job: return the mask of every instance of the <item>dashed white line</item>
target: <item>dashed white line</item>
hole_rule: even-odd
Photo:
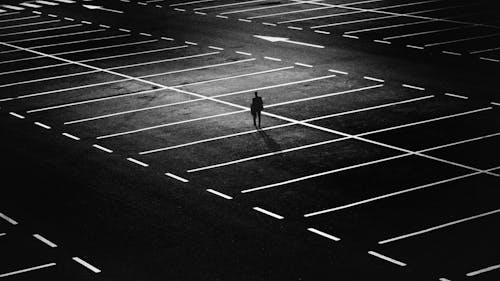
[[[185,41],[186,44],[197,46],[198,44],[194,42],[189,41]]]
[[[197,11],[196,11],[193,13],[200,15],[206,15],[208,14],[203,12]]]
[[[440,51],[444,54],[445,54],[457,56],[461,56],[462,54],[457,52],[442,50],[444,51]]]
[[[391,44],[391,42],[383,40],[375,39],[376,40],[372,40],[377,43],[387,44]]]
[[[196,0],[198,1],[194,1],[179,3],[171,4],[168,6],[172,7],[184,5],[188,5],[202,3],[216,1],[214,0]]]
[[[359,39],[359,37],[357,36],[345,34],[343,34],[342,37],[344,37],[354,39]]]
[[[145,36],[150,37],[152,36],[152,34],[146,33],[145,33],[142,32],[138,34]]]
[[[167,173],[169,172],[165,173],[165,175],[172,178],[185,183],[189,182],[190,181],[186,179],[171,173]]]
[[[303,63],[296,62],[293,64],[300,66],[311,68],[314,67],[312,65]]]
[[[80,140],[80,138],[71,134],[67,133],[62,133],[62,135],[74,140]]]
[[[275,61],[283,61],[281,59],[273,57],[264,56],[264,59]]]
[[[169,41],[174,41],[175,39],[168,37],[161,37],[161,39]]]
[[[377,78],[366,76],[362,77],[367,80],[369,80],[383,83],[386,82],[382,79]]]
[[[206,191],[213,194],[221,197],[225,199],[230,200],[234,198],[230,196],[215,190],[211,189],[206,189]]]
[[[482,60],[493,62],[498,62],[496,63],[500,62],[500,61],[499,59],[495,59],[486,57],[480,57],[481,61]]]
[[[272,217],[278,219],[284,219],[284,217],[275,213],[269,211],[259,207],[253,207],[253,209],[257,211]]]
[[[215,17],[224,19],[228,19],[228,16],[218,15],[215,16]]]
[[[110,153],[114,152],[113,151],[109,149],[97,144],[93,144],[93,147],[105,152]]]
[[[221,51],[225,49],[224,48],[213,46],[208,46],[208,48]]]
[[[330,72],[346,75],[348,75],[348,72],[342,71],[331,69],[327,70]]]
[[[447,96],[463,99],[468,99],[468,98],[467,96],[457,95],[458,94],[445,93],[446,97]]]
[[[252,54],[247,52],[240,51],[236,51],[235,53],[247,56],[252,56]]]
[[[4,220],[13,225],[17,225],[18,223],[18,222],[4,214],[0,212],[0,218],[4,219]]]
[[[315,33],[326,34],[332,34],[330,32],[321,30],[314,30]]]
[[[119,31],[127,32],[131,32],[131,30],[122,28],[119,28]]]
[[[500,208],[495,210],[491,211],[477,215],[468,217],[466,218],[457,220],[447,223],[432,227],[411,233],[406,234],[384,240],[378,242],[378,244],[385,244],[415,236],[430,232],[436,230],[444,228],[461,223],[473,220],[487,216],[495,214],[500,212]]]
[[[408,48],[416,49],[420,50],[422,50],[425,48],[421,46],[411,45],[409,44],[405,46]]]
[[[25,117],[21,115],[14,112],[9,112],[9,114],[20,119],[25,119]]]
[[[40,122],[34,122],[34,124],[41,127],[45,129],[51,129],[51,127],[47,125]]]
[[[239,18],[238,21],[240,21],[249,23],[253,22],[251,20],[242,18]]]
[[[303,28],[294,26],[287,26],[288,29],[297,30],[303,30]]]
[[[400,266],[406,266],[406,263],[404,263],[400,261],[394,259],[381,254],[373,251],[368,251],[369,254],[379,258],[390,262]]]
[[[33,237],[37,239],[50,247],[53,248],[57,247],[57,245],[44,237],[42,235],[38,234],[33,234]]]
[[[307,230],[314,233],[324,237],[331,240],[336,241],[340,241],[341,239],[337,237],[332,235],[316,229],[314,228],[307,228]]]
[[[408,88],[414,89],[416,90],[425,91],[425,88],[417,86],[406,84],[402,84],[403,87]]]
[[[97,268],[85,261],[78,257],[72,257],[73,260],[82,265],[88,269],[95,273],[100,273],[101,271],[101,270]]]
[[[267,22],[262,22],[263,25],[272,26],[278,26],[276,24]]]
[[[11,272],[2,274],[0,274],[0,278],[6,277],[10,276],[27,272],[32,271],[49,267],[54,266],[57,264],[55,263],[49,263],[47,264],[41,265],[24,269]]]
[[[179,8],[174,8],[174,10],[181,12],[185,12],[187,10]]]
[[[130,158],[125,158],[129,161],[144,167],[149,167],[149,165],[141,161],[128,157]]]

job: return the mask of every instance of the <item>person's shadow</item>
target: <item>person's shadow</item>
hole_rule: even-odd
[[[282,150],[282,149],[278,143],[272,138],[263,130],[258,130],[259,135],[261,136],[265,143],[268,149],[272,152],[278,152]]]

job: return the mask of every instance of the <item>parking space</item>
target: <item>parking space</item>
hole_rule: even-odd
[[[499,108],[483,101],[447,95],[422,88],[332,70],[326,66],[316,67],[220,48],[96,24],[88,24],[26,11],[0,14],[0,106],[11,115],[120,157],[143,167],[149,167],[197,188],[202,188],[223,198],[239,200],[242,207],[252,206],[254,210],[277,219],[283,219],[339,237],[437,274],[483,275],[476,272],[500,259],[488,241],[494,241],[499,233],[493,226],[498,222],[497,205],[500,164],[495,154],[500,138]],[[247,1],[201,0],[168,3],[168,7],[279,24],[292,24],[297,27],[355,36],[365,36],[396,44],[441,48],[493,59],[499,54],[495,22],[475,23],[464,18],[465,7],[475,5],[464,1],[306,1],[271,2],[260,0]],[[38,238],[10,236],[4,219],[0,224],[0,240],[9,252],[24,253],[10,260],[0,274],[40,266],[40,274],[60,274],[53,262],[66,268],[80,264],[87,268],[84,275],[95,270],[76,259],[57,262],[45,252],[55,250]],[[255,128],[249,108],[255,91],[265,100],[261,128]],[[429,245],[443,245],[439,250],[428,251]],[[163,1],[145,1],[165,5]]]

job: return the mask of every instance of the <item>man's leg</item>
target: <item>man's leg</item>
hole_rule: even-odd
[[[261,111],[258,111],[258,122],[260,128],[261,126]]]
[[[253,121],[255,128],[257,126],[256,123],[256,117],[257,117],[255,112],[252,112]]]

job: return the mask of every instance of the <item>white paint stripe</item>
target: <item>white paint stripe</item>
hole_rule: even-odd
[[[70,77],[84,75],[98,72],[100,71],[95,70],[91,70],[89,71],[79,72],[75,73],[56,76],[43,78],[29,80],[11,83],[6,84],[2,84],[1,83],[0,88],[4,88],[14,86],[39,82],[44,81],[53,80]],[[30,95],[26,95],[17,97],[15,98],[21,98],[25,97],[32,96],[31,93]],[[6,73],[1,73],[2,75],[5,74],[9,74],[8,72]],[[14,72],[9,72],[12,73]]]
[[[207,15],[207,13],[196,11],[193,13],[200,15]]]
[[[486,57],[480,57],[481,60],[489,61],[494,62],[500,62],[500,61],[499,59],[495,59]]]
[[[62,133],[62,135],[72,139],[75,140],[80,140],[80,138],[68,133]]]
[[[439,278],[439,281],[452,281],[446,278]]]
[[[238,21],[247,22],[248,23],[253,22],[251,20],[242,18],[239,18]]]
[[[133,158],[125,158],[129,161],[144,167],[149,167],[149,165],[145,163],[140,161]]]
[[[403,87],[409,88],[417,90],[424,91],[425,89],[425,88],[417,86],[406,84],[402,84]]]
[[[24,10],[24,8],[15,6],[13,5],[2,5],[2,7],[9,9],[15,10],[17,11]]]
[[[99,273],[102,271],[87,262],[78,257],[72,257],[72,259],[85,267],[95,273]]]
[[[369,254],[379,258],[390,262],[400,266],[406,266],[406,264],[402,262],[386,256],[379,253],[372,251],[368,251]]]
[[[170,4],[169,6],[173,7],[178,6],[184,5],[188,5],[200,3],[211,2],[216,0],[199,0],[197,1],[193,1],[180,3]]]
[[[98,149],[108,153],[112,153],[113,151],[109,149],[97,144],[93,144],[93,148],[94,147]]]
[[[42,235],[38,234],[33,234],[33,238],[34,237],[45,244],[52,248],[58,247],[57,246],[57,245],[44,237]]]
[[[468,53],[472,54],[476,54],[480,53],[489,52],[493,51],[500,50],[500,47],[494,47],[496,48],[492,48],[477,50],[471,51]]]
[[[77,3],[75,1],[69,0],[52,0],[58,2],[71,4],[72,3]]]
[[[315,233],[328,239],[335,241],[340,241],[341,239],[330,234],[326,233],[322,231],[320,231],[314,228],[307,228],[308,231]]]
[[[217,18],[229,19],[228,18],[227,16],[220,15],[216,15]]]
[[[91,51],[108,49],[113,48],[128,46],[144,44],[160,41],[157,39],[149,39],[151,40],[146,40],[133,42],[120,44],[110,45],[101,47],[97,47],[84,49],[75,50],[62,52],[54,54],[55,55],[60,55],[73,54],[78,53]]]
[[[448,93],[445,93],[445,95],[452,97],[463,99],[468,99],[468,97],[460,95]]]
[[[171,58],[147,62],[132,64],[124,66],[119,66],[108,68],[106,69],[109,70],[113,70],[129,68],[140,66],[155,64],[166,62],[176,61],[188,59],[214,55],[219,54],[221,53],[217,51],[215,52],[203,53],[199,54],[184,56]]]
[[[305,67],[312,68],[313,66],[309,64],[302,63],[296,62],[297,63],[293,63],[296,65]]]
[[[34,124],[41,127],[45,129],[51,129],[51,127],[40,122],[34,122]]]
[[[268,189],[276,187],[306,180],[323,176],[336,173],[347,170],[354,169],[360,167],[371,165],[392,160],[395,159],[405,157],[410,155],[413,153],[404,153],[406,154],[401,154],[394,156],[389,157],[376,160],[355,165],[345,167],[337,169],[309,175],[280,182],[275,183],[257,187],[243,190],[242,189],[241,193],[248,193]]]
[[[409,44],[405,46],[408,48],[416,49],[420,50],[422,50],[425,48],[421,46],[409,45]]]
[[[10,12],[8,13],[4,13],[0,14],[0,17],[11,15],[19,14],[21,12]]]
[[[457,220],[447,223],[428,228],[418,231],[402,235],[388,239],[384,240],[378,242],[378,244],[385,244],[415,236],[419,235],[440,229],[448,227],[454,225],[474,220],[487,216],[495,214],[500,212],[500,208],[495,210],[491,211],[461,219]]]
[[[330,72],[346,75],[348,75],[348,72],[342,71],[331,69],[327,70]]]
[[[214,194],[223,198],[229,200],[233,199],[233,197],[227,195],[212,189],[206,189],[207,192]]]
[[[284,219],[284,217],[275,213],[269,211],[259,207],[253,207],[253,209],[257,211],[267,215],[273,217],[277,219]]]
[[[470,177],[481,174],[481,172],[474,172],[467,174],[447,179],[427,184],[390,193],[378,196],[348,204],[343,205],[336,207],[318,211],[313,212],[305,214],[304,217],[310,217],[324,214],[328,213],[361,205],[388,198],[415,191],[427,188],[462,179]]]
[[[294,3],[289,3],[273,5],[270,5],[262,7],[246,8],[248,9],[234,10],[230,11],[221,13],[219,14],[224,15],[238,13],[243,13],[247,12],[254,11],[269,9],[275,8],[293,6],[300,5],[303,3],[298,3],[292,2]]]
[[[20,3],[19,5],[31,8],[41,8],[42,6],[30,3]]]
[[[181,46],[168,47],[144,51],[134,52],[123,54],[100,57],[82,60],[79,60],[79,62],[91,62],[103,60],[110,59],[125,57],[137,55],[167,51],[180,49],[189,47],[186,45],[179,45]],[[125,66],[127,65],[122,65]]]
[[[365,76],[362,78],[369,80],[383,83],[386,82],[382,79],[377,78],[366,76]]]
[[[25,119],[25,117],[21,115],[14,112],[9,112],[9,114],[20,119]]]
[[[359,37],[357,36],[345,34],[343,34],[342,37],[344,37],[354,39],[359,39]]]
[[[372,40],[377,43],[387,44],[391,44],[392,43],[388,41],[375,39],[376,40]]]
[[[49,31],[56,30],[65,29],[82,26],[82,24],[71,24],[73,25],[68,25],[56,27],[42,29],[38,29],[25,31],[9,33],[4,34],[0,34],[0,37],[5,37],[15,35],[27,34],[31,33],[35,33],[45,31]]]
[[[60,22],[62,21],[58,19],[56,20],[40,21],[38,22],[22,24],[13,25],[0,27],[0,30],[14,28],[24,27],[29,26],[39,25],[51,23]]]
[[[443,50],[444,51],[440,51],[444,54],[452,55],[456,56],[460,56],[462,55],[461,53],[449,51]]]
[[[49,267],[54,266],[57,264],[55,263],[50,263],[46,264],[24,269],[11,272],[7,273],[0,274],[0,278],[6,277],[23,273],[36,270],[45,268]]]
[[[294,26],[288,26],[287,28],[294,30],[303,30],[303,28]]]
[[[235,53],[248,56],[252,56],[252,54],[247,52],[237,51]]]
[[[175,39],[167,37],[161,37],[161,39],[169,41],[174,41]]]
[[[190,181],[186,179],[171,173],[165,173],[165,175],[177,180],[185,183],[189,182]]]
[[[252,19],[263,18],[268,17],[272,17],[290,14],[299,13],[303,13],[313,11],[328,9],[334,9],[331,7],[320,7],[316,8],[313,8],[298,10],[283,12],[274,13],[270,14],[266,14],[249,17],[247,18]]]
[[[330,32],[321,30],[314,30],[315,33],[326,34],[330,34]]]
[[[495,265],[491,266],[485,268],[470,272],[465,275],[469,277],[475,276],[486,272],[487,272],[498,269],[500,269],[500,264]]]
[[[51,2],[42,0],[39,0],[35,1],[36,3],[43,4],[51,6],[55,6],[59,4],[57,3]]]
[[[466,38],[451,40],[438,42],[426,44],[423,46],[427,47],[431,47],[449,44],[454,43],[469,41],[480,39],[495,37],[499,37],[500,35],[500,33],[495,33],[491,34],[471,37]]]
[[[393,36],[382,38],[385,40],[389,40],[403,38],[418,36],[423,35],[431,34],[435,33],[439,33],[447,31],[463,29],[467,28],[471,28],[473,26],[461,26],[457,27],[445,28],[433,30],[428,30],[420,32],[404,34]]]
[[[209,48],[221,51],[225,49],[224,48],[212,46],[208,46],[208,48]]]
[[[227,7],[231,6],[248,4],[268,1],[266,0],[252,0],[250,1],[245,1],[233,3],[225,4],[218,5],[212,6],[199,7],[192,10],[199,10],[214,9],[223,7]]]
[[[500,106],[500,103],[494,102],[489,103],[496,106]]]
[[[273,23],[264,22],[261,24],[265,25],[270,26],[277,26],[277,25]]]
[[[4,220],[13,225],[17,225],[18,223],[18,222],[4,214],[0,212],[0,218],[4,219]]]
[[[30,38],[17,40],[9,41],[6,42],[8,43],[14,43],[23,42],[34,41],[42,39],[57,38],[69,36],[85,34],[99,32],[105,31],[105,29],[98,29],[94,30],[87,30],[79,32],[75,32],[71,33],[61,34],[46,36]],[[38,58],[42,56],[36,56],[38,57],[32,57],[34,58]]]
[[[0,23],[16,21],[24,20],[29,19],[38,18],[42,17],[40,15],[36,15],[34,16],[30,16],[15,18],[3,20],[0,20]]]
[[[264,59],[275,61],[281,61],[281,59],[273,57],[264,56]]]

